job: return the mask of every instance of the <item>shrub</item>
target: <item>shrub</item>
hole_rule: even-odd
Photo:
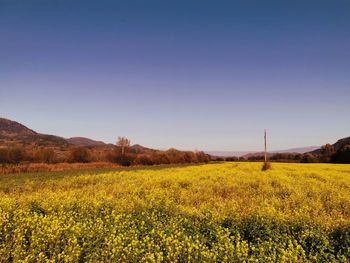
[[[45,149],[40,152],[40,160],[45,163],[54,163],[55,161],[56,154],[55,154],[54,150],[53,150],[49,148],[50,149]]]
[[[12,148],[10,148],[9,153],[9,161],[12,163],[19,163],[23,161],[25,161],[26,156],[26,152],[24,148],[19,146]]]
[[[135,164],[144,165],[153,165],[154,163],[151,157],[145,154],[140,154],[142,155],[138,155],[134,161]]]
[[[9,163],[9,152],[7,148],[0,148],[0,163],[2,164]]]
[[[261,170],[264,171],[268,170],[272,168],[270,162],[264,162]]]
[[[78,147],[71,150],[70,158],[70,162],[76,162],[85,163],[90,161],[90,156],[89,152],[86,148],[82,147]]]
[[[301,162],[304,163],[314,163],[318,162],[318,159],[316,155],[310,153],[306,153],[305,155],[304,153],[301,159]]]

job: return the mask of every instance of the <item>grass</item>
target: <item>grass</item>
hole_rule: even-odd
[[[94,169],[113,168],[117,168],[121,166],[108,162],[92,162],[90,163],[58,163],[54,164],[40,163],[32,163],[10,164],[4,164],[0,165],[0,175],[4,174],[23,173],[28,173],[49,172],[56,171],[79,170],[90,170]]]
[[[316,164],[292,164],[274,163],[272,169],[261,172],[261,163],[218,163],[205,165],[68,171],[4,175],[0,176],[0,257],[4,262],[48,260],[74,262],[118,261],[123,262],[171,262],[175,261],[190,262],[239,262],[256,260],[266,262],[324,262],[335,261],[348,262],[350,258],[350,165]]]

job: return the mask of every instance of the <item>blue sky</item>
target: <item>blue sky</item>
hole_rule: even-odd
[[[40,132],[60,135],[66,137],[83,136],[114,143],[118,135],[128,136],[132,141],[149,147],[212,150],[262,150],[264,127],[269,131],[270,148],[274,150],[286,148],[331,143],[350,134],[350,0],[318,1],[149,1],[81,1],[55,0],[49,1],[13,0],[0,0],[0,116],[16,120]]]

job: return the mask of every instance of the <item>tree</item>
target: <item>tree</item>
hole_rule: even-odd
[[[134,159],[135,164],[144,165],[153,165],[154,163],[150,156],[146,154],[141,154],[137,156],[135,160]]]
[[[322,162],[329,162],[332,156],[334,155],[335,151],[334,147],[332,145],[328,144],[324,145],[323,145],[320,150],[320,155],[321,153],[320,160]]]
[[[336,152],[332,157],[331,162],[336,163],[350,163],[350,143],[349,145],[345,145]]]
[[[302,163],[314,163],[318,162],[318,160],[317,156],[316,156],[313,154],[309,153],[305,153],[305,155],[304,153],[300,161]]]
[[[122,148],[121,149],[122,156],[124,156],[125,152],[125,151],[129,146],[130,148],[130,140],[125,137],[118,137],[118,141],[116,143],[117,146]]]
[[[82,147],[79,147],[72,149],[70,157],[70,161],[72,162],[76,162],[85,163],[90,161],[90,156],[89,152],[86,148]]]
[[[22,147],[16,146],[18,147],[10,148],[9,154],[9,158],[10,162],[15,163],[20,163],[20,162],[25,160],[26,156],[26,152],[24,148]]]
[[[196,151],[196,156],[199,163],[206,163],[210,162],[211,158],[210,159],[210,155],[207,154],[202,151],[198,151],[197,153]]]
[[[129,166],[133,163],[135,158],[137,156],[128,150],[130,146],[130,140],[125,137],[118,137],[118,141],[116,143],[116,147],[113,153],[110,154],[109,159],[111,161],[119,164],[123,166]]]

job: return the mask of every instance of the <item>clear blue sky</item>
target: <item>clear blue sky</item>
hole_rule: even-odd
[[[238,1],[166,1],[140,1],[16,0],[0,0],[0,116],[16,120],[40,132],[65,136],[83,136],[114,143],[118,135],[128,136],[132,141],[149,147],[212,150],[262,150],[263,128],[269,129],[270,149],[277,149],[331,143],[342,137],[350,136],[350,0]]]

